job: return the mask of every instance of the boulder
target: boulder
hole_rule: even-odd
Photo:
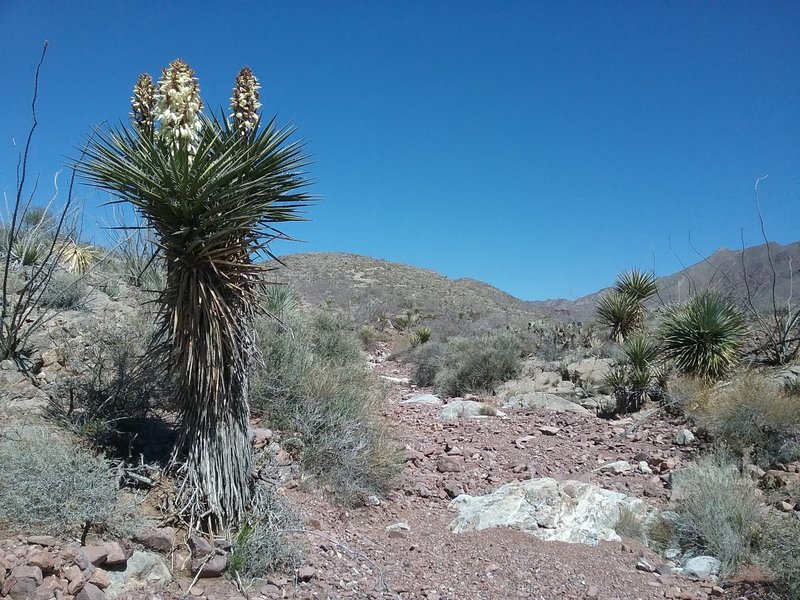
[[[588,415],[591,414],[587,409],[580,405],[553,394],[549,394],[544,392],[526,392],[516,393],[513,387],[509,386],[510,387],[498,390],[498,396],[503,402],[503,408],[523,408],[547,410],[557,412],[571,412]]]
[[[644,523],[650,519],[654,511],[640,499],[578,481],[559,481],[549,478],[537,478],[521,482],[506,484],[489,495],[473,497],[465,494],[454,499],[450,506],[459,512],[449,527],[455,533],[478,530],[494,527],[508,527],[531,534],[541,539],[595,545],[602,540],[621,541],[614,528],[623,509]]]
[[[504,416],[491,405],[481,402],[457,399],[449,403],[442,408],[438,416],[438,420],[454,420],[460,418],[471,418],[485,416]]]
[[[690,445],[694,442],[696,438],[690,430],[684,428],[684,429],[679,430],[675,436],[674,441],[675,445],[684,446]]]
[[[689,577],[699,579],[715,579],[720,572],[721,564],[719,560],[710,556],[698,556],[690,559],[684,564],[683,570],[683,574]]]
[[[606,358],[587,358],[576,362],[570,363],[567,368],[572,373],[576,373],[582,386],[585,390],[600,391],[606,390],[607,386],[605,382],[605,378],[613,366],[613,360]]]
[[[438,405],[442,405],[442,401],[438,396],[431,394],[417,394],[408,399],[403,401],[402,404],[419,404]]]
[[[113,599],[132,590],[143,588],[154,588],[166,585],[173,580],[168,566],[159,554],[146,551],[134,551],[132,555],[128,560],[124,569],[107,570],[109,585],[105,592],[107,598]]]

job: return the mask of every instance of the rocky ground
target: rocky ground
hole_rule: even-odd
[[[294,537],[304,548],[304,564],[294,573],[249,583],[219,577],[194,579],[186,567],[202,565],[209,574],[224,569],[225,543],[215,548],[202,540],[186,540],[171,528],[140,535],[133,543],[89,539],[86,547],[55,538],[8,536],[0,544],[1,596],[17,599],[46,598],[86,600],[196,597],[201,598],[364,598],[447,599],[490,598],[639,600],[658,598],[690,599],[756,597],[759,587],[689,577],[677,558],[671,563],[630,537],[618,538],[611,522],[592,531],[576,518],[554,516],[560,505],[581,506],[585,514],[602,523],[604,501],[624,502],[632,511],[646,514],[668,502],[671,472],[690,462],[703,444],[686,433],[685,423],[662,416],[643,418],[647,413],[622,420],[604,420],[579,405],[597,402],[575,386],[554,379],[535,364],[528,364],[529,390],[506,386],[506,396],[443,401],[408,383],[408,369],[399,363],[377,358],[373,368],[390,389],[385,411],[404,449],[406,467],[394,492],[380,501],[370,498],[366,507],[347,509],[329,502],[322,493],[291,480],[279,490],[301,514],[305,530]],[[512,486],[508,494],[476,507],[474,498],[490,494],[507,484],[528,485],[549,477],[555,494],[545,498],[541,514],[524,513],[529,492]],[[546,389],[576,401],[555,408]],[[775,476],[800,478],[796,464]],[[596,544],[557,541],[568,538]],[[511,516],[499,514],[511,505]],[[511,527],[480,527],[508,523]]]

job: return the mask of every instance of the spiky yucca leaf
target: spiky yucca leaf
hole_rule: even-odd
[[[622,293],[614,290],[599,299],[596,309],[597,320],[610,330],[609,337],[614,340],[621,342],[639,329],[641,325],[641,304],[633,297]]]
[[[93,246],[79,244],[69,239],[64,245],[61,255],[61,264],[68,272],[76,274],[85,274],[96,257],[97,252]]]
[[[248,433],[248,376],[253,350],[251,321],[263,287],[264,267],[253,260],[258,255],[271,256],[268,243],[285,236],[273,227],[275,223],[302,219],[298,211],[311,200],[301,189],[307,184],[303,171],[308,159],[301,143],[289,141],[294,128],[277,126],[274,119],[244,139],[225,119],[198,115],[201,123],[189,144],[161,134],[158,128],[152,136],[138,128],[121,127],[98,134],[90,141],[85,161],[77,167],[91,183],[135,207],[154,233],[156,249],[166,268],[166,281],[159,297],[159,345],[152,351],[177,379],[183,429],[173,457],[183,476],[178,502],[190,507],[191,526],[216,529],[237,523],[249,503],[251,454]]]
[[[621,350],[627,362],[635,369],[648,369],[653,360],[657,357],[659,349],[657,344],[649,337],[645,335],[636,335],[626,340],[622,345]]]
[[[619,275],[615,283],[614,288],[619,292],[642,302],[652,297],[656,294],[657,290],[656,275],[651,271],[643,271],[634,268]]]
[[[746,327],[746,321],[741,312],[728,300],[720,296],[707,292],[695,296],[687,304],[670,308],[666,313],[660,328],[666,356],[674,360],[677,369],[684,373],[710,380],[718,379],[732,368],[738,357],[738,347]]]

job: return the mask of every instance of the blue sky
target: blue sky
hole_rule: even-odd
[[[17,148],[28,129],[32,77],[43,39],[51,44],[41,78],[39,121],[30,167],[40,174],[43,200],[50,194],[52,177],[96,123],[126,119],[132,85],[140,71],[156,75],[172,58],[183,57],[197,72],[207,106],[227,105],[236,71],[248,64],[262,81],[264,112],[297,125],[316,161],[310,171],[322,202],[310,209],[311,222],[291,225],[287,232],[307,242],[276,247],[278,255],[301,251],[347,251],[430,268],[453,278],[472,276],[525,299],[580,296],[611,284],[619,271],[638,265],[665,275],[699,259],[687,239],[702,253],[739,246],[741,228],[749,245],[760,242],[752,186],[763,175],[761,202],[770,238],[783,244],[800,240],[800,2],[414,2],[162,2],[0,0],[0,189],[13,194]],[[96,222],[103,196],[84,187],[87,233],[104,240]]]

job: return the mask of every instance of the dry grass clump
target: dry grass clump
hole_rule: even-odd
[[[251,400],[254,410],[263,414],[275,428],[298,433],[298,451],[304,472],[313,476],[345,503],[357,503],[368,495],[385,493],[400,467],[399,452],[379,414],[384,396],[377,382],[369,372],[355,338],[342,321],[324,313],[313,315],[292,312],[281,315],[282,323],[266,318],[256,325],[263,365],[253,378]]]
[[[89,294],[84,276],[66,271],[54,271],[47,284],[43,289],[38,300],[39,305],[48,308],[62,310],[78,310],[84,307]]]
[[[303,524],[283,498],[279,496],[273,491],[260,488],[256,495],[248,524],[239,531],[228,564],[228,571],[249,580],[261,577],[274,572],[289,571],[299,566],[301,559],[299,551],[290,539],[290,533],[300,530]]]
[[[767,467],[776,462],[788,462],[800,456],[800,397],[789,394],[777,383],[754,371],[746,371],[735,378],[727,385],[715,388],[704,405],[700,407],[696,415],[697,422],[715,437],[721,440],[737,454],[749,456],[756,464]]]
[[[102,456],[98,456],[64,438],[41,428],[9,432],[0,438],[0,521],[13,528],[31,532],[61,534],[67,532],[78,533],[87,525],[102,530],[123,533],[136,514],[119,502],[116,480],[110,474],[108,463]]]
[[[728,452],[721,449],[716,449],[701,457],[693,464],[675,473],[673,485],[674,516],[671,523],[681,547],[698,554],[709,554],[721,561],[723,574],[732,574],[738,566],[751,559],[757,546],[763,521],[759,491],[754,481],[744,474]]]

